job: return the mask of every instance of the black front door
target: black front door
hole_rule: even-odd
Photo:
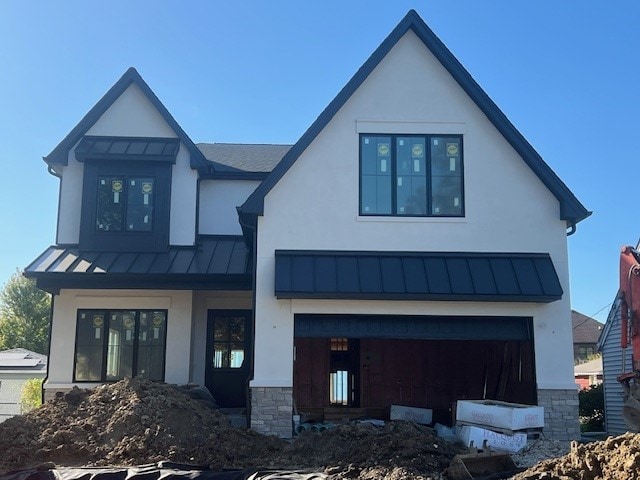
[[[245,408],[251,361],[251,310],[209,310],[208,314],[205,382],[220,408]]]

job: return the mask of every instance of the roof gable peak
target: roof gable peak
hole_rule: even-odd
[[[53,149],[51,153],[43,158],[48,165],[68,165],[68,152],[91,128],[124,92],[132,85],[136,85],[159,113],[189,151],[191,160],[191,167],[195,169],[209,169],[208,163],[201,152],[191,140],[134,67],[129,67],[121,77],[89,111],[59,144]]]
[[[515,127],[444,44],[426,24],[413,8],[403,18],[318,117],[261,185],[249,197],[240,209],[241,214],[254,215],[264,215],[264,198],[317,136],[321,132],[391,50],[408,31],[412,30],[416,35],[496,128],[555,197],[560,203],[560,217],[571,227],[591,214],[581,203]]]

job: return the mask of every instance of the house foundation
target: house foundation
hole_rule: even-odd
[[[577,389],[568,389],[556,390],[538,389],[538,405],[544,407],[545,417],[545,423],[544,432],[547,437],[556,440],[566,441],[577,440],[580,436],[578,409],[579,402]]]
[[[292,438],[293,391],[292,387],[252,387],[251,392],[251,429],[262,434],[278,436],[282,438]]]

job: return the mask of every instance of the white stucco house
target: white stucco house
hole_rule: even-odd
[[[432,408],[435,419],[447,423],[455,400],[485,398],[544,405],[548,437],[578,437],[577,390],[574,380],[566,237],[590,214],[415,12],[410,11],[294,145],[194,144],[136,71],[130,68],[45,159],[51,173],[60,179],[57,244],[47,248],[24,272],[53,295],[52,341],[45,395],[77,386],[90,386],[133,375],[175,383],[196,382],[208,386],[221,407],[246,414],[252,429],[290,437],[293,413],[320,419],[329,415],[385,417],[391,404]]]

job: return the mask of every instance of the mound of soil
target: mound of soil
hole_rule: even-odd
[[[291,441],[258,434],[252,431],[233,427],[224,415],[168,385],[137,379],[126,379],[117,383],[100,386],[92,390],[74,389],[25,415],[11,418],[0,424],[0,472],[30,467],[46,462],[67,466],[141,465],[165,460],[207,466],[215,470],[233,468],[242,469],[254,467],[288,469],[311,468],[326,472],[337,478],[384,478],[393,479],[438,477],[459,449],[438,438],[432,429],[404,422],[394,422],[378,427],[363,423],[343,425],[320,433],[307,432]]]
[[[636,480],[640,478],[640,434],[627,433],[617,437],[611,437],[603,441],[589,443],[581,445],[574,442],[571,446],[571,450],[567,455],[557,458],[544,461],[515,476],[512,480],[533,480],[537,479],[554,480],[605,480],[609,479],[622,480]]]

